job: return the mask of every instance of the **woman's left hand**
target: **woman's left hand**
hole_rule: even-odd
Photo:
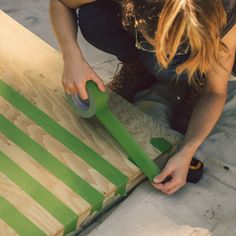
[[[154,178],[152,185],[157,189],[168,195],[171,195],[185,185],[186,183],[187,176],[192,158],[193,157],[183,152],[180,151],[170,158],[165,167],[160,174]],[[167,182],[162,183],[167,177],[171,177],[169,181]]]

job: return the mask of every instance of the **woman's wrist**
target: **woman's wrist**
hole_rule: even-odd
[[[80,49],[78,46],[79,45],[69,45],[71,46],[64,47],[62,50],[62,55],[65,62],[70,62],[76,60],[77,62],[84,61],[84,58]]]
[[[191,143],[184,143],[179,147],[179,151],[182,155],[191,160],[192,158],[195,154],[199,146],[197,144]]]

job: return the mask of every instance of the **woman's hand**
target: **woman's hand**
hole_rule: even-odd
[[[71,94],[79,94],[80,98],[84,100],[88,99],[88,95],[86,89],[86,82],[90,80],[96,83],[99,89],[103,92],[105,92],[105,86],[103,82],[88,64],[85,60],[80,59],[74,55],[73,54],[73,58],[69,58],[68,60],[64,60],[64,68],[62,80],[63,85],[66,93]]]
[[[64,61],[64,69],[62,81],[66,93],[71,94],[79,94],[82,99],[87,99],[88,97],[86,89],[86,82],[90,80],[94,81],[98,87],[101,91],[105,91],[105,87],[102,81],[92,69],[85,60],[79,47],[77,40],[77,35],[78,29],[76,11],[71,8],[76,9],[82,5],[88,3],[95,1],[95,0],[83,0],[78,1],[72,0],[50,0],[50,16],[55,33],[60,46]]]
[[[162,171],[161,174],[155,177],[153,182],[152,185],[157,189],[168,195],[172,194],[178,190],[186,184],[187,175],[188,173],[192,157],[190,155],[180,151],[170,158],[165,167]],[[167,177],[171,177],[169,181],[167,182],[162,183]]]

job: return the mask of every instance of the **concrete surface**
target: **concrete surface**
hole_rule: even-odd
[[[197,185],[189,184],[173,196],[169,197],[155,190],[146,182],[142,184],[120,205],[112,213],[106,220],[95,228],[88,236],[98,236],[102,235],[117,236],[123,235],[128,236],[207,236],[211,235],[218,236],[231,236],[236,235],[236,217],[235,206],[236,200],[235,196],[236,190],[217,181],[214,177],[206,173],[203,179]]]
[[[236,187],[235,183],[236,177],[232,178],[232,185],[227,185],[222,183],[215,173],[219,173],[224,172],[224,176],[231,175],[230,170],[223,169],[222,165],[215,165],[211,170],[207,169],[203,179],[198,185],[193,185],[189,184],[183,189],[173,196],[167,197],[156,191],[146,182],[142,183],[122,204],[113,211],[109,213],[109,217],[104,220],[102,219],[98,220],[92,227],[98,226],[94,229],[90,228],[80,235],[99,236],[118,236],[122,235],[127,236],[183,236],[187,235],[200,236],[204,235],[227,236],[236,235]],[[48,16],[48,0],[0,0],[0,8],[27,28],[36,34],[55,48],[58,48],[56,41],[51,29]],[[114,57],[91,47],[79,34],[78,39],[85,56],[90,64],[98,69],[105,60],[106,66],[102,65],[103,74],[106,74],[107,78],[112,76],[118,62]]]

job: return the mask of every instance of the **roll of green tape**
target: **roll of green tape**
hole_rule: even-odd
[[[87,84],[87,90],[89,98],[88,100],[83,100],[77,95],[66,95],[69,103],[72,107],[74,111],[82,117],[86,118],[90,118],[96,116],[104,126],[111,134],[117,141],[135,164],[139,167],[147,178],[152,181],[154,177],[160,173],[159,167],[149,158],[147,154],[134,139],[130,134],[108,108],[108,97],[107,93],[102,92],[98,89],[96,84],[90,81]]]

